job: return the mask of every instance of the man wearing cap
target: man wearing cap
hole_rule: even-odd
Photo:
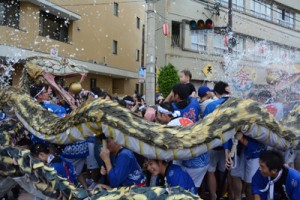
[[[200,99],[199,101],[200,105],[200,114],[202,118],[203,116],[205,108],[206,110],[207,105],[214,101],[218,99],[214,94],[213,92],[209,87],[205,86],[200,86],[198,89],[198,95]]]

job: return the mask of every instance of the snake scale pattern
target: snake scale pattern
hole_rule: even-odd
[[[7,87],[0,90],[0,108],[15,116],[24,127],[33,134],[52,143],[61,144],[66,144],[82,140],[88,137],[102,134],[113,137],[116,142],[148,158],[169,160],[176,159],[188,159],[200,155],[232,138],[239,129],[245,134],[266,144],[283,150],[296,147],[300,138],[300,107],[295,107],[285,119],[278,121],[257,102],[246,99],[230,98],[207,117],[191,126],[182,128],[168,127],[155,123],[148,122],[115,103],[107,100],[95,99],[88,101],[65,118],[60,118],[44,109],[28,95],[23,77],[23,87]],[[151,195],[162,199],[197,199],[197,197],[178,188],[165,189],[161,188],[121,188],[110,191],[103,191],[92,195],[86,191],[75,187],[57,175],[53,169],[46,166],[31,156],[29,151],[12,145],[12,135],[18,135],[15,125],[5,129],[0,129],[0,142],[1,146],[0,159],[0,176],[5,177],[9,176],[14,177],[26,176],[46,197],[56,198],[60,190],[70,199],[83,199],[89,196],[93,199],[109,199],[115,197],[129,199],[137,195],[141,199],[152,199]],[[27,66],[27,79],[48,81],[41,77],[44,71],[40,65],[32,64]],[[38,74],[34,72],[38,69]]]

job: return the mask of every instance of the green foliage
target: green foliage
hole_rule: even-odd
[[[160,91],[165,98],[166,98],[171,91],[174,85],[175,84],[179,82],[178,72],[175,67],[171,64],[169,62],[169,64],[161,68],[160,71],[158,78],[159,91]]]

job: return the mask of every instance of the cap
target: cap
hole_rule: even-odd
[[[206,96],[207,92],[213,92],[209,87],[205,86],[200,86],[198,89],[198,95],[199,97],[203,97]]]

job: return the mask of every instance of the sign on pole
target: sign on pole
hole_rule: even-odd
[[[202,70],[206,77],[208,77],[208,78],[212,76],[215,72],[215,70],[213,66],[209,63],[209,64],[206,65]]]
[[[145,78],[146,74],[146,68],[142,67],[139,69],[138,77],[139,79],[139,83],[145,83],[145,80],[146,76]]]

